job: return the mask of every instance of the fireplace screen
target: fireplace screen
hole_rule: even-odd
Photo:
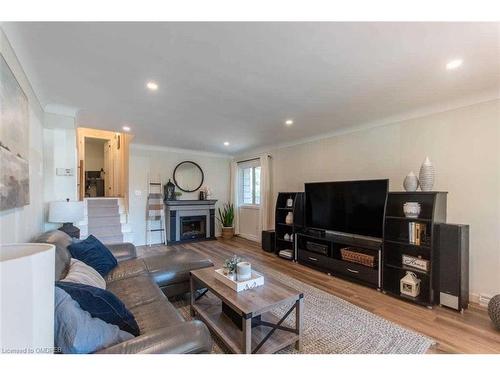
[[[202,238],[206,238],[206,216],[186,216],[180,218],[180,234],[181,240],[194,239]]]

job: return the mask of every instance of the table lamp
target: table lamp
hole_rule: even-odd
[[[50,244],[25,243],[27,244],[16,244],[0,245],[0,353],[7,354],[20,354],[53,353],[54,339],[54,291],[55,269],[55,246]]]
[[[49,217],[48,221],[54,223],[63,223],[62,227],[58,228],[60,230],[66,233],[73,238],[80,238],[80,229],[74,226],[73,223],[78,222],[84,218],[84,201],[71,201],[67,198],[66,201],[54,201],[49,203]]]

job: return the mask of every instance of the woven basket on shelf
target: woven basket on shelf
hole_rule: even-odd
[[[375,256],[359,252],[355,249],[347,247],[341,249],[342,260],[360,264],[369,267],[375,267]]]

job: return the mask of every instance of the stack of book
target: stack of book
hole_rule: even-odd
[[[412,222],[408,223],[409,227],[408,231],[409,235],[409,243],[415,245],[420,245],[424,243],[425,241],[426,229],[426,225],[422,223]]]

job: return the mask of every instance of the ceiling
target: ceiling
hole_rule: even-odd
[[[137,143],[235,154],[261,147],[289,143],[379,122],[442,104],[500,93],[500,23],[158,23],[122,22],[118,23],[6,23],[2,25],[43,106],[47,108],[76,108],[78,126],[120,131],[123,125],[129,125]],[[463,58],[463,66],[453,71],[445,70],[446,63],[453,58]],[[153,93],[144,86],[149,79],[157,82],[160,88]],[[283,125],[286,118],[295,120],[290,128]]]

